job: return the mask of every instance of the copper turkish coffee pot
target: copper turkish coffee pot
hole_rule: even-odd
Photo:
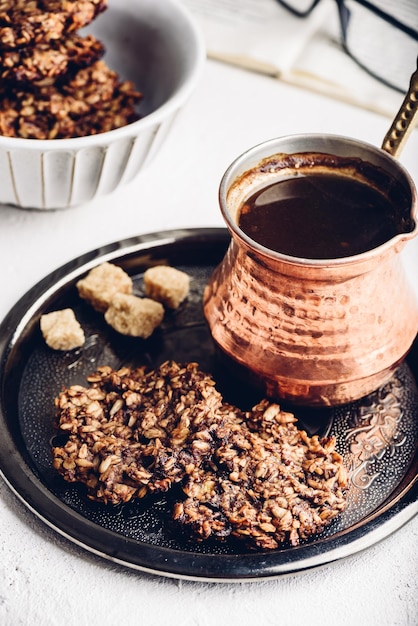
[[[407,280],[400,253],[407,242],[417,235],[418,193],[409,174],[396,159],[413,127],[418,111],[418,68],[411,78],[410,89],[380,149],[360,141],[332,135],[298,135],[271,140],[249,150],[233,162],[222,178],[219,193],[221,211],[231,235],[231,242],[224,258],[211,277],[204,293],[204,312],[214,340],[229,367],[239,379],[259,389],[268,397],[308,406],[335,406],[361,398],[386,383],[412,346],[418,332],[418,306],[413,289]],[[279,177],[293,175],[287,169],[276,165],[284,156],[307,154],[306,169],[316,167],[318,154],[332,155],[346,164],[347,158],[362,162],[402,187],[409,200],[409,228],[382,244],[361,254],[335,259],[314,259],[293,257],[269,250],[251,239],[238,227],[238,215],[241,206],[255,190],[268,186]],[[346,175],[363,176],[359,171],[349,171]]]

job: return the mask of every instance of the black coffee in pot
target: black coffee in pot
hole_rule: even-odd
[[[375,187],[346,175],[340,175],[333,172],[297,175],[279,180],[253,194],[241,208],[238,218],[238,224],[242,231],[255,241],[271,250],[292,256],[311,259],[327,259],[353,256],[370,250],[384,243],[403,230],[393,198],[389,199]]]

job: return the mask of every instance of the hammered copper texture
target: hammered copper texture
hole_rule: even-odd
[[[326,271],[305,269],[305,276],[297,280],[284,272],[283,264],[250,254],[232,242],[223,262],[215,271],[205,291],[204,310],[214,339],[225,353],[251,371],[252,380],[257,379],[270,396],[276,396],[300,404],[340,404],[364,396],[386,382],[390,377],[396,364],[405,356],[417,332],[418,310],[414,296],[407,284],[399,256],[390,252],[370,272],[364,271],[357,275],[357,266],[353,267],[352,275],[340,281],[325,280]]]
[[[204,294],[204,311],[215,342],[242,379],[258,386],[269,396],[301,405],[318,406],[335,406],[361,398],[386,383],[411,346],[418,329],[418,308],[415,296],[405,274],[400,253],[407,240],[416,235],[416,191],[410,178],[389,155],[367,145],[337,137],[298,136],[268,142],[255,147],[232,164],[225,174],[220,186],[220,207],[233,239],[228,251],[211,278]],[[368,175],[365,180],[385,182],[385,190],[398,186],[409,199],[405,208],[398,202],[399,222],[406,228],[382,245],[351,257],[319,260],[291,257],[269,250],[253,241],[238,227],[238,217],[241,205],[254,190],[275,182],[281,177],[298,176],[314,168],[339,170],[339,158],[334,154],[344,156],[341,162],[353,177]],[[294,141],[297,151],[303,146],[308,152],[287,154]],[[293,170],[280,166],[293,160],[296,164]],[[332,151],[330,155],[317,150],[324,145]]]

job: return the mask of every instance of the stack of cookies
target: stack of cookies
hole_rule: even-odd
[[[117,73],[109,68],[101,58],[105,50],[103,44],[91,35],[80,36],[78,30],[87,25],[107,8],[107,0],[0,0],[0,135],[15,137],[38,139],[66,138],[98,134],[123,126],[137,119],[135,107],[142,97],[131,81],[121,81]]]

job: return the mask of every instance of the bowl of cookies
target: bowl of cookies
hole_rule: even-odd
[[[120,185],[129,182],[152,161],[166,137],[176,114],[188,99],[197,83],[205,58],[203,38],[189,14],[177,0],[40,0],[4,0],[0,5],[0,202],[27,209],[58,209],[80,205],[96,197],[110,193]]]

